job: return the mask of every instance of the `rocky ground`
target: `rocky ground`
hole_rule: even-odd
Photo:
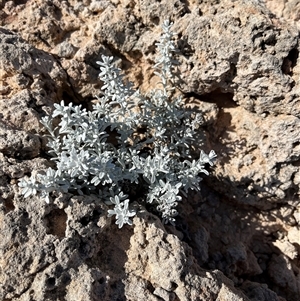
[[[144,300],[188,301],[192,300],[243,301],[300,301],[300,215],[299,186],[300,180],[300,61],[299,56],[300,0],[191,0],[100,0],[70,0],[66,1],[22,0],[0,1],[0,255],[0,300],[7,301]],[[102,85],[97,78],[99,71],[96,62],[103,54],[115,56],[128,78],[145,91],[157,81],[152,71],[156,42],[160,34],[160,25],[165,18],[172,19],[178,40],[181,81],[177,88],[187,102],[197,106],[206,114],[203,130],[208,138],[204,150],[214,149],[219,157],[211,176],[201,183],[201,194],[192,194],[180,206],[180,214],[175,227],[163,225],[158,217],[146,211],[134,218],[134,225],[118,229],[113,220],[107,217],[107,207],[95,196],[59,195],[50,206],[38,197],[24,199],[17,184],[19,179],[49,165],[45,155],[45,131],[38,121],[61,100],[89,106]]]

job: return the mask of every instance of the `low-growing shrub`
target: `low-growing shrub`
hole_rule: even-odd
[[[132,206],[132,200],[152,204],[165,223],[169,222],[173,224],[178,213],[176,209],[177,204],[187,193],[189,189],[199,190],[200,173],[208,174],[204,164],[212,164],[216,156],[214,150],[207,154],[201,150],[198,159],[192,159],[192,143],[202,121],[201,114],[185,109],[183,99],[174,96],[174,67],[178,64],[174,57],[175,47],[170,22],[164,21],[162,28],[163,32],[159,41],[156,45],[158,50],[154,73],[161,79],[156,88],[145,95],[133,90],[133,84],[125,82],[120,70],[114,66],[113,57],[102,56],[102,61],[98,63],[101,71],[99,77],[103,83],[102,94],[92,111],[88,111],[80,106],[65,105],[63,101],[59,104],[54,104],[55,109],[51,115],[43,118],[41,122],[49,132],[49,153],[56,165],[56,169],[51,168],[21,180],[19,184],[25,197],[38,193],[49,204],[52,191],[84,193],[89,192],[97,193],[103,201],[112,206],[108,213],[109,217],[115,215],[117,224],[120,228],[125,224],[132,224],[131,218],[137,213]],[[60,120],[57,127],[52,126],[55,118]]]

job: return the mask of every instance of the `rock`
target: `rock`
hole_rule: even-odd
[[[230,108],[225,110],[221,113],[216,127],[223,130],[223,135],[226,131],[226,137],[223,141],[223,146],[220,146],[219,153],[223,153],[223,157],[220,158],[217,174],[222,174],[224,180],[229,183],[224,191],[220,185],[218,189],[224,194],[232,198],[237,202],[247,204],[266,209],[271,207],[273,202],[283,202],[292,197],[297,185],[292,179],[294,174],[298,173],[298,168],[295,163],[299,157],[299,150],[297,144],[299,140],[299,125],[298,118],[293,116],[287,116],[275,117],[269,116],[261,119],[256,115],[248,112],[241,108]],[[229,124],[235,124],[236,131],[232,132]],[[250,148],[252,149],[251,154],[247,153]],[[238,155],[230,156],[231,152]],[[230,117],[230,123],[227,122]],[[247,137],[246,141],[243,137]],[[232,141],[236,141],[235,145]],[[218,134],[222,135],[220,131]]]
[[[1,68],[0,111],[0,299],[22,301],[32,300],[160,300],[297,301],[300,295],[299,280],[299,208],[300,158],[299,43],[298,0],[281,1],[257,0],[138,1],[126,0],[96,1],[92,0],[48,1],[0,1],[0,64]],[[180,77],[177,94],[182,94],[188,107],[203,110],[205,120],[199,134],[206,142],[200,146],[195,140],[195,151],[214,149],[219,156],[211,175],[203,180],[200,193],[192,193],[179,205],[181,210],[175,228],[165,227],[158,218],[145,210],[134,218],[133,227],[123,227],[120,231],[107,214],[107,206],[96,196],[53,195],[55,201],[48,205],[37,196],[24,200],[17,180],[52,165],[45,157],[45,131],[40,124],[40,118],[52,110],[54,104],[62,100],[89,107],[102,86],[98,79],[99,67],[96,63],[103,55],[113,55],[118,66],[125,71],[126,77],[145,92],[158,82],[152,67],[155,56],[155,45],[160,35],[160,25],[165,18],[174,22],[173,28],[178,34],[177,42]]]
[[[40,142],[38,137],[32,134],[28,133],[24,131],[20,131],[4,129],[0,127],[0,150],[3,154],[7,156],[22,159],[31,159],[39,155],[41,146]]]
[[[166,301],[172,301],[176,299],[176,297],[175,293],[171,292],[169,292],[161,288],[156,288],[153,293],[153,294]]]
[[[293,244],[294,243],[298,244],[299,242],[300,235],[300,231],[299,227],[295,227],[291,228],[288,232],[287,236],[289,241]]]
[[[200,225],[198,231],[195,233],[194,238],[196,246],[195,247],[195,254],[197,254],[197,259],[200,265],[204,264],[208,259],[209,258],[208,253],[208,242],[209,238],[207,230],[205,230],[205,228]]]
[[[295,25],[297,25],[297,21],[299,20],[299,13],[300,5],[299,0],[290,0],[286,1],[282,0],[278,0],[275,4],[273,1],[267,0],[266,1],[266,6],[278,17],[282,19],[282,21],[287,21]]]
[[[39,128],[41,128],[40,121],[40,117],[36,110],[31,107],[34,99],[34,95],[25,89],[15,94],[11,99],[5,99],[0,103],[1,115],[1,124],[7,128],[15,129],[22,129],[34,133],[38,132]]]
[[[278,255],[273,255],[271,260],[269,264],[269,270],[268,268],[269,275],[273,280],[277,286],[276,292],[281,294],[288,300],[297,300],[299,295],[299,270],[295,271],[294,270],[292,265],[286,256],[282,254]]]
[[[110,300],[127,296],[134,300],[141,300],[145,296],[150,296],[149,300],[160,300],[154,296],[171,300],[192,300],[196,298],[216,298],[216,300],[249,300],[234,288],[232,283],[220,272],[206,272],[199,268],[188,245],[180,241],[176,236],[167,234],[159,220],[148,213],[134,219],[135,228],[128,228],[121,232],[115,225],[110,225],[110,220],[107,216],[105,205],[95,201],[95,197],[78,197],[67,200],[59,199],[50,208],[41,203],[36,207],[36,198],[31,199],[7,214],[1,214],[2,233],[6,238],[1,240],[0,250],[3,262],[0,277],[2,285],[0,292],[1,299],[10,298],[17,300],[26,300],[31,296],[36,300],[45,300],[51,298],[71,300]],[[140,283],[139,290],[134,289],[136,295],[132,295],[132,285],[137,282],[138,278]],[[18,268],[11,269],[10,263],[14,263]],[[57,227],[62,227],[63,231],[59,231]],[[203,291],[203,287],[211,288]],[[59,209],[63,205],[66,209]]]
[[[250,300],[257,301],[257,300],[264,301],[284,301],[285,299],[278,297],[277,294],[272,291],[265,285],[261,285],[257,283],[253,282],[246,281],[243,285],[242,288],[245,293]]]
[[[282,241],[278,240],[274,242],[274,246],[275,246],[281,251],[279,252],[287,256],[292,260],[297,258],[298,256],[297,248],[291,243],[288,241]]]
[[[300,209],[299,207],[298,211],[294,212],[294,214],[293,215],[298,225],[300,224]]]
[[[125,267],[126,273],[145,280],[151,283],[154,295],[158,295],[165,300],[172,300],[173,296],[180,300],[196,300],[197,298],[201,300],[248,300],[242,293],[238,293],[232,286],[232,282],[225,279],[223,274],[217,271],[211,272],[206,272],[200,269],[191,254],[191,249],[185,244],[180,242],[176,236],[172,235],[165,235],[159,220],[143,215],[135,219],[135,225],[134,232],[130,240],[131,249],[127,252],[128,259]],[[136,295],[134,300],[139,300],[144,297]],[[208,290],[203,288],[211,288]]]

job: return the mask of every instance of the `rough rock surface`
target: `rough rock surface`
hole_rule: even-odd
[[[300,103],[299,16],[300,0],[194,0],[190,1],[168,0],[155,1],[149,0],[82,0],[57,1],[26,0],[0,1],[0,248],[0,299],[24,301],[85,300],[161,300],[296,301],[300,299],[300,206],[299,195],[300,173]],[[205,132],[209,146],[218,153],[218,161],[212,175],[203,181],[201,194],[191,194],[188,200],[181,204],[176,227],[164,226],[157,217],[146,211],[135,217],[133,227],[123,227],[120,231],[106,213],[107,209],[96,196],[82,197],[58,194],[53,204],[48,205],[37,197],[24,199],[17,184],[18,179],[50,165],[45,156],[44,131],[38,121],[61,99],[89,106],[101,85],[97,79],[98,72],[96,62],[104,54],[114,55],[129,79],[146,91],[156,80],[151,68],[155,54],[155,43],[159,36],[162,17],[171,19],[178,34],[178,60],[180,61],[178,87],[188,103],[199,106],[206,114]]]

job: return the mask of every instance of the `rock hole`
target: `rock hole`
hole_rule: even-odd
[[[156,51],[156,49],[155,45],[150,45],[146,51],[145,50],[145,55],[149,55],[150,54],[154,55]]]
[[[66,286],[67,285],[70,283],[71,279],[70,275],[68,273],[64,273],[61,277],[60,282],[64,285]]]
[[[15,5],[19,5],[26,4],[26,2],[29,0],[15,0],[14,3],[15,1]]]
[[[96,222],[98,222],[99,219],[102,213],[102,210],[100,209],[95,209],[93,212],[92,216],[92,220]]]
[[[292,75],[293,71],[293,69],[296,65],[299,56],[299,52],[298,49],[294,48],[289,52],[288,57],[284,58],[281,69],[284,74],[288,75]]]
[[[159,25],[160,21],[159,17],[154,17],[152,19],[151,17],[151,21],[156,25]]]
[[[81,241],[78,249],[79,253],[84,257],[90,256],[89,255],[90,251],[91,247],[90,247],[89,243],[88,243]]]
[[[230,65],[230,69],[228,73],[229,73],[230,83],[233,79],[234,78],[235,78],[237,74],[237,70],[236,65],[235,63],[231,63]],[[228,83],[228,80],[227,81]]]
[[[220,108],[233,108],[237,107],[237,105],[233,99],[233,93],[227,92],[226,93],[221,91],[219,88],[211,92],[205,94],[194,96],[196,95],[190,95],[193,96],[196,98],[209,103],[214,103]]]
[[[140,59],[143,55],[139,50],[132,50],[134,51],[130,51],[129,54],[132,58],[136,59]]]
[[[181,32],[178,36],[178,44],[177,46],[180,51],[184,56],[189,57],[193,55],[194,51],[194,50],[190,44],[188,42],[187,38],[181,35],[183,34]]]
[[[14,206],[12,198],[6,198],[8,199],[4,199],[5,212],[6,214],[14,210],[15,208],[15,206]]]
[[[171,289],[172,291],[175,290],[178,286],[175,282],[171,281]]]
[[[21,214],[22,216],[22,222],[23,220],[25,225],[26,225],[30,224],[29,216],[28,212],[24,210],[24,212],[23,210]]]
[[[57,236],[61,238],[65,237],[67,214],[61,209],[54,209],[47,215],[45,217],[47,228],[46,232],[47,234],[51,234]]]
[[[300,166],[300,159],[298,160],[297,160],[293,162],[291,162],[293,166]]]
[[[73,98],[68,92],[64,91],[63,90],[62,97],[62,98],[64,101],[65,106],[69,105],[69,103],[74,103],[74,99]]]
[[[54,277],[51,277],[47,279],[46,284],[48,287],[52,287],[55,286],[56,280]]]
[[[292,146],[293,149],[300,145],[300,141],[297,141],[293,143]],[[292,132],[292,131],[291,130],[291,132]]]
[[[241,23],[241,19],[238,17],[234,19],[236,22],[237,26],[239,26],[240,28],[242,21]]]
[[[294,200],[298,194],[299,193],[299,189],[298,185],[293,185],[293,186],[286,190],[286,195],[288,199]]]
[[[90,221],[90,218],[88,216],[84,216],[86,217],[81,218],[79,222],[84,226],[87,226]]]
[[[153,293],[155,290],[155,289],[151,283],[150,281],[147,281],[146,287],[153,295]]]

